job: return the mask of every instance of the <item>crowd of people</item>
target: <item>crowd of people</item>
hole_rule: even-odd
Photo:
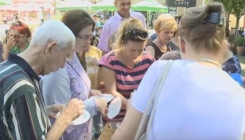
[[[229,43],[226,39],[226,25],[225,12],[222,3],[211,3],[204,6],[188,8],[184,14],[174,17],[168,14],[159,15],[152,25],[156,33],[149,35],[144,15],[130,10],[131,0],[114,0],[117,11],[102,27],[97,21],[96,16],[92,16],[83,10],[70,10],[63,15],[61,21],[49,20],[40,25],[33,35],[28,27],[24,22],[18,21],[12,23],[5,39],[1,41],[2,47],[0,69],[0,104],[1,108],[0,117],[0,139],[27,140],[85,140],[98,139],[103,130],[104,125],[108,123],[114,133],[108,140],[138,140],[142,139],[153,140],[165,139],[170,140],[207,140],[211,139],[224,140],[241,140],[244,134],[245,94],[241,73],[241,66],[239,60],[229,49]],[[109,102],[101,98],[89,98],[93,96],[100,96],[104,93],[108,93],[121,100],[122,105],[119,113],[114,119],[109,119],[107,115]],[[91,117],[87,122],[79,125],[71,125],[72,121],[83,114],[84,110],[88,111]]]

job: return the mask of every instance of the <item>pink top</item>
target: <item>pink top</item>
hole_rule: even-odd
[[[126,99],[129,99],[132,92],[136,89],[137,89],[147,70],[155,60],[148,52],[143,52],[141,60],[137,63],[136,63],[132,69],[131,69],[126,66],[120,61],[117,58],[114,52],[114,51],[111,52],[103,56],[99,62],[99,66],[101,67],[105,67],[114,71],[116,75],[116,85],[117,91],[123,95]],[[116,121],[120,121],[124,118],[125,114],[125,110],[122,110],[118,116],[113,120]]]

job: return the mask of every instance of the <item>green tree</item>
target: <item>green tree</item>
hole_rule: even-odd
[[[232,14],[236,17],[236,29],[235,36],[236,36],[238,31],[240,18],[245,14],[245,0],[212,0],[215,2],[219,2],[223,3],[223,4],[225,8],[227,13],[228,13],[228,17],[227,17],[229,20],[229,15]]]
[[[240,18],[245,14],[245,0],[232,0],[231,3],[232,11],[231,13],[235,15],[236,19],[236,35],[237,33],[237,32],[239,25]]]

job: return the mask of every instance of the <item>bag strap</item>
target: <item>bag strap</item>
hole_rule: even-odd
[[[155,94],[157,95],[156,96],[154,100],[153,101],[153,106],[152,110],[148,123],[146,130],[146,136],[149,131],[147,130],[151,130],[153,121],[155,114],[156,109],[158,102],[160,94],[161,95],[164,84],[168,75],[172,65],[174,61],[172,60],[168,60],[170,61],[168,66],[165,72],[163,72],[162,80],[161,80],[158,88],[160,88],[155,92],[159,92]]]
[[[154,117],[152,117],[155,112],[155,110],[159,96],[161,92],[163,85],[167,76],[169,72],[173,62],[174,62],[173,60],[169,60],[161,74],[161,75],[158,79],[151,94],[150,98],[148,102],[145,110],[143,115],[135,137],[135,140],[139,140],[142,135],[147,132],[147,128],[149,120],[150,120],[150,125],[151,127],[152,118]]]

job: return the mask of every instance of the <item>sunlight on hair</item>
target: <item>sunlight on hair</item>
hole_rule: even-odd
[[[125,34],[126,33],[130,31],[142,31],[147,32],[147,30],[140,21],[134,18],[131,18],[122,22],[116,35],[116,39],[114,45],[113,44],[114,48],[114,49],[123,47],[124,42],[125,43],[129,40],[126,40],[126,42],[123,41],[123,38]],[[141,41],[145,41],[145,39],[141,38],[144,39]]]
[[[155,31],[159,33],[159,32],[163,30],[164,31],[170,31],[172,30],[176,31],[177,29],[177,23],[174,17],[169,14],[162,14],[154,21],[153,26]]]
[[[216,53],[221,49],[222,43],[225,38],[225,22],[221,21],[225,21],[225,17],[222,15],[225,15],[224,9],[222,3],[216,3],[218,2],[214,3],[209,3],[208,5],[204,6],[196,7],[192,8],[188,8],[186,12],[182,17],[180,21],[180,23],[178,35],[182,37],[185,40],[191,43],[195,48],[194,48],[197,52],[201,50],[205,50],[210,51]],[[211,19],[206,17],[209,17],[213,12],[221,13],[219,19],[223,24],[217,23],[211,23]],[[205,20],[206,18],[207,22]]]

